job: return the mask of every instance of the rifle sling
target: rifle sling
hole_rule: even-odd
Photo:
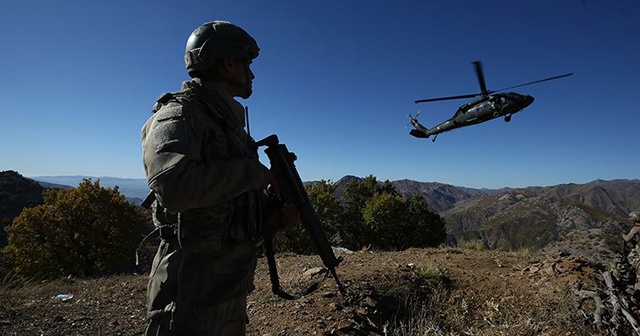
[[[144,208],[147,209],[149,209],[150,208],[152,204],[156,199],[155,195],[153,191],[150,191],[149,193],[140,205]]]
[[[272,238],[265,237],[264,242],[265,254],[267,259],[269,271],[270,278],[272,285],[272,292],[276,295],[284,299],[289,300],[294,300],[307,295],[313,292],[319,288],[321,283],[325,280],[328,275],[328,272],[326,272],[323,278],[319,281],[314,283],[300,296],[296,297],[284,291],[280,285],[279,279],[273,246]]]

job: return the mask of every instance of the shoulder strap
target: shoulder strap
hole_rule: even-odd
[[[150,208],[152,204],[156,199],[154,192],[151,190],[147,196],[145,198],[141,204],[140,204],[143,208],[148,209]]]

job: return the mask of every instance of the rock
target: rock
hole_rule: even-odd
[[[324,268],[322,267],[316,267],[307,270],[302,274],[306,277],[308,277],[310,278],[316,275],[321,274],[324,270]]]

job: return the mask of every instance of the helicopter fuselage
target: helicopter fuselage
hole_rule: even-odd
[[[423,133],[421,137],[427,137],[454,129],[473,125],[504,116],[506,121],[510,121],[511,116],[527,107],[534,101],[534,97],[511,92],[499,93],[479,97],[459,107],[453,117],[429,129],[421,125],[417,128]]]
[[[475,98],[458,108],[453,117],[430,129],[422,125],[418,122],[417,117],[410,117],[410,121],[414,128],[409,132],[412,136],[420,138],[427,138],[432,135],[435,135],[433,142],[438,134],[454,129],[477,124],[503,116],[506,123],[511,120],[512,115],[522,110],[532,104],[534,100],[532,96],[520,94],[513,92],[504,92],[506,90],[562,78],[573,75],[573,73],[567,73],[562,75],[550,77],[493,91],[487,89],[481,63],[480,61],[471,62],[474,66],[481,92],[468,94],[415,100],[415,103],[419,103],[449,100]]]

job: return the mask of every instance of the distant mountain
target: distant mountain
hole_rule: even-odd
[[[612,181],[598,180],[583,184],[567,184],[545,187],[510,188],[492,189],[477,189],[455,186],[434,182],[418,182],[410,180],[400,180],[392,182],[398,191],[405,196],[417,193],[422,194],[428,201],[430,208],[439,213],[457,206],[465,205],[459,202],[470,199],[484,198],[488,196],[503,195],[508,194],[545,197],[556,197],[577,204],[593,207],[609,213],[613,215],[626,216],[629,212],[640,209],[640,180],[627,180],[621,179]]]
[[[620,235],[628,230],[625,217],[632,211],[640,209],[640,180],[597,180],[583,184],[564,184],[546,187],[507,188],[495,189],[474,189],[433,182],[420,182],[409,180],[399,180],[391,182],[400,194],[406,196],[421,194],[426,200],[430,210],[440,214],[445,220],[448,234],[447,243],[453,245],[481,241],[487,249],[514,250],[522,249],[543,250],[553,253],[566,252],[584,257],[593,261],[604,263],[611,260],[620,246]],[[359,181],[355,176],[337,181],[339,191],[350,181]]]
[[[135,204],[140,204],[146,195],[146,180],[142,179],[128,179],[108,177],[70,176],[47,176],[32,178],[28,178],[24,177],[15,171],[0,171],[0,248],[6,246],[7,242],[7,237],[4,227],[10,224],[22,211],[26,207],[33,207],[43,203],[43,199],[42,194],[45,189],[65,189],[76,187],[85,179],[90,179],[95,182],[99,180],[102,187],[110,187],[118,186],[120,193],[124,195],[129,201]],[[136,196],[143,195],[142,190],[144,187],[144,196],[141,198]]]
[[[600,180],[596,180],[585,184],[564,184],[551,187],[539,187],[531,190],[538,196],[550,197],[553,196],[565,199],[575,203],[589,206],[614,214],[622,216],[626,216],[629,212],[640,209],[640,180],[614,180],[608,181]]]
[[[140,204],[147,195],[149,191],[146,179],[119,178],[117,177],[101,177],[76,175],[74,176],[42,176],[28,177],[34,180],[44,183],[52,183],[58,185],[64,185],[73,187],[77,187],[84,179],[90,179],[92,182],[99,181],[101,187],[113,187],[118,186],[120,193],[124,195],[132,201],[133,203]]]
[[[479,194],[476,190],[468,188],[462,188],[446,184],[434,182],[419,182],[405,179],[391,182],[402,195],[406,197],[416,194],[420,194],[425,197],[431,210],[438,213],[450,208],[458,202],[475,196]]]
[[[627,232],[629,228],[626,219],[627,213],[640,208],[640,180],[625,180],[603,181],[599,180],[584,184],[566,184],[549,187],[535,187],[506,190],[500,193],[483,195],[468,198],[455,203],[452,207],[440,213],[447,223],[448,241],[453,245],[466,241],[481,240],[487,248],[493,249],[512,250],[527,248],[558,253],[567,252],[599,262],[610,261],[621,246],[620,234]]]
[[[628,212],[640,210],[640,180],[597,180],[582,184],[565,184],[543,187],[488,189],[475,189],[434,182],[421,182],[405,179],[391,182],[404,197],[416,194],[424,196],[431,211],[438,213],[445,219],[448,233],[447,243],[453,245],[479,240],[489,249],[515,250],[521,249],[544,250],[550,252],[567,252],[580,255],[598,262],[610,260],[620,245],[620,234],[628,230],[626,219]],[[43,187],[55,187],[76,186],[84,179],[99,180],[101,186],[108,187],[118,186],[121,193],[139,203],[147,194],[148,188],[145,179],[129,179],[109,177],[74,176],[40,176],[31,178],[40,182],[41,186],[27,179],[21,180],[18,173],[9,171],[0,174],[0,219],[14,218],[23,206],[31,206],[37,201]],[[362,181],[361,177],[347,175],[336,182],[336,196],[341,197],[344,186],[351,181]],[[310,185],[316,182],[304,182]]]
[[[435,182],[420,182],[412,180],[404,179],[403,180],[389,181],[404,198],[416,194],[421,194],[426,200],[431,211],[439,213],[452,207],[458,202],[463,200],[481,195],[489,195],[499,193],[501,190],[481,189],[477,189],[461,187]],[[364,178],[348,175],[335,182],[336,196],[341,199],[343,189],[346,184],[353,181],[360,182]]]

